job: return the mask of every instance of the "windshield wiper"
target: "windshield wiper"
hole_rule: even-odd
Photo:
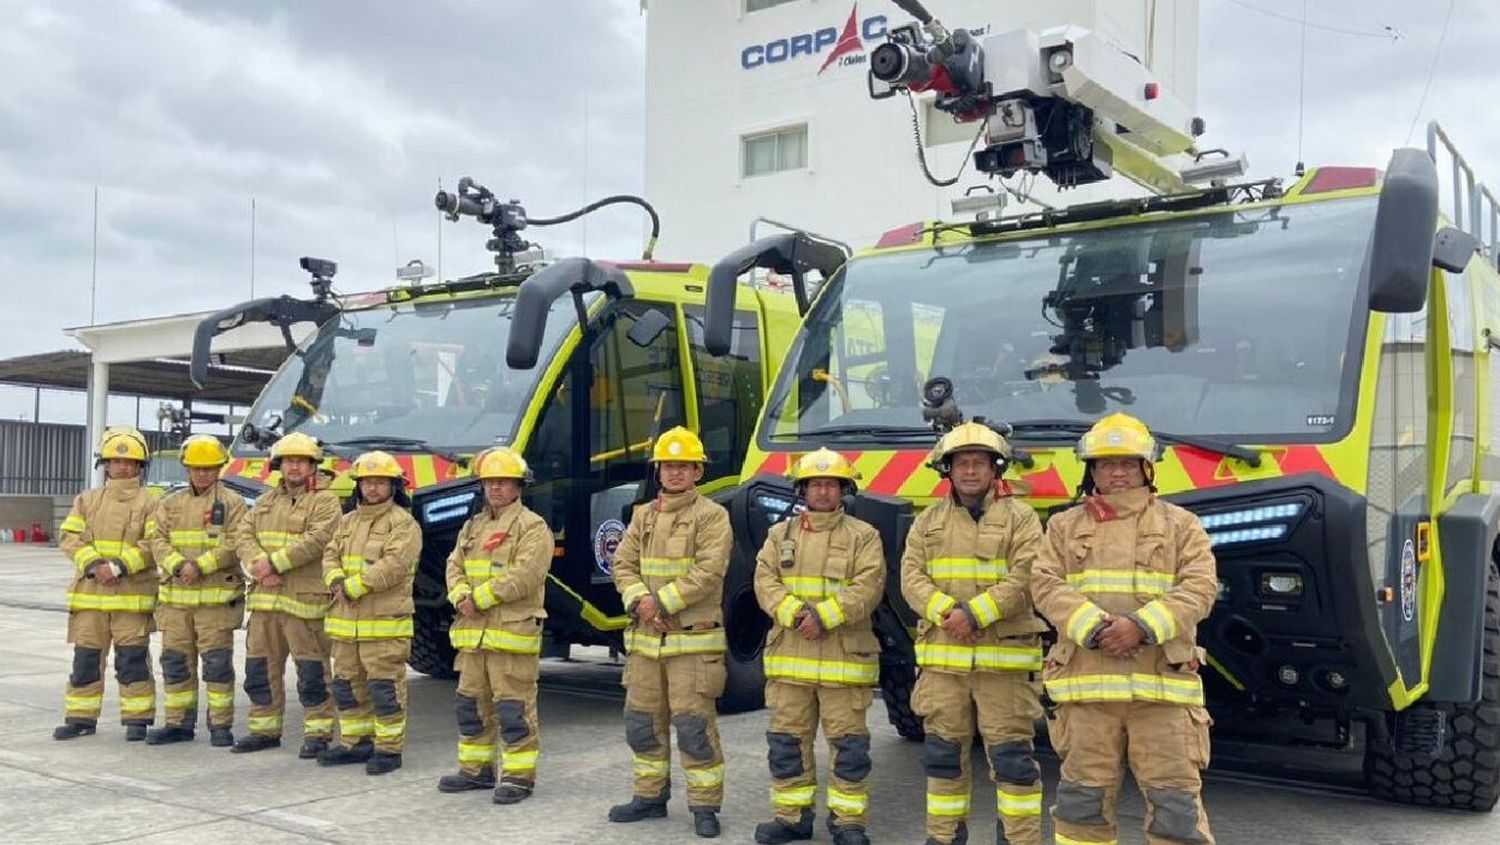
[[[1194,435],[1182,435],[1153,429],[1152,433],[1160,442],[1189,446],[1240,460],[1253,468],[1260,467],[1262,450],[1213,438]],[[1061,419],[1034,419],[1010,422],[1013,436],[1019,435],[1023,439],[1067,439],[1084,434],[1094,425],[1088,421]]]
[[[467,466],[469,459],[455,452],[435,447],[423,439],[395,436],[369,436],[365,437],[352,438],[332,443],[325,443],[324,446],[350,446],[394,449],[403,451],[426,452],[462,466]]]
[[[774,434],[773,439],[806,439],[818,437],[884,437],[908,439],[918,438],[936,440],[938,435],[931,427],[920,425],[903,426],[895,425],[832,425],[814,429],[790,433]]]

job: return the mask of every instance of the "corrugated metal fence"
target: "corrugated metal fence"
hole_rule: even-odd
[[[86,433],[84,426],[0,420],[0,494],[25,495],[71,496],[85,487],[81,457],[92,449],[85,444]],[[169,436],[159,432],[148,431],[144,434],[153,450],[173,447]]]

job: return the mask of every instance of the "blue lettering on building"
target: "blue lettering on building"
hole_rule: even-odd
[[[838,27],[825,27],[809,33],[802,33],[771,40],[763,44],[754,44],[744,47],[741,52],[741,67],[748,70],[768,64],[775,64],[805,56],[816,55],[836,45],[839,35]],[[885,38],[889,21],[885,15],[872,15],[861,21],[860,31],[863,41],[869,41]]]

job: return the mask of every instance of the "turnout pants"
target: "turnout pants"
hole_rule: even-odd
[[[460,770],[469,775],[495,772],[498,767],[501,782],[525,786],[533,786],[540,745],[537,695],[539,672],[539,655],[472,649],[460,652],[455,665],[460,674],[455,703],[455,712],[459,731],[458,752]]]
[[[813,808],[817,786],[814,743],[820,722],[831,751],[831,776],[826,798],[828,810],[835,818],[835,824],[865,825],[868,802],[867,778],[871,769],[866,714],[873,696],[870,687],[820,686],[773,680],[767,682],[766,698],[771,714],[767,735],[769,768],[773,779],[771,798],[776,817],[792,825],[798,822],[803,810]]]
[[[343,748],[353,748],[358,742],[373,740],[375,751],[399,755],[403,750],[408,705],[406,667],[410,651],[410,639],[402,637],[351,641],[338,639],[331,640],[333,674],[332,693],[338,713],[339,731]]]
[[[669,796],[671,743],[668,731],[669,724],[676,730],[681,762],[688,787],[689,808],[719,811],[722,802],[724,761],[716,719],[715,702],[722,693],[727,678],[723,654],[685,654],[657,659],[634,654],[627,657],[623,681],[626,687],[625,718],[627,743],[633,752],[633,794],[646,801],[665,801]]]
[[[290,655],[296,668],[298,698],[304,709],[303,736],[307,739],[332,739],[334,708],[328,690],[330,644],[321,620],[307,620],[278,611],[253,611],[251,615],[247,639],[244,689],[252,704],[248,720],[249,731],[254,735],[277,737],[282,735],[285,700],[284,678],[286,660]]]
[[[116,678],[119,685],[121,724],[151,724],[155,721],[155,687],[149,660],[149,638],[152,622],[151,613],[116,612],[81,610],[69,612],[68,642],[74,645],[73,665],[65,691],[65,723],[96,726],[102,707],[106,653],[114,645]]]
[[[1200,770],[1209,763],[1209,716],[1202,707],[1135,701],[1131,702],[1069,703],[1060,705],[1049,724],[1050,738],[1062,761],[1056,804],[1051,809],[1058,845],[1090,845],[1117,842],[1116,800],[1127,763],[1146,799],[1145,827],[1148,844],[1188,843],[1210,845],[1214,842],[1202,803]]]
[[[162,635],[160,664],[165,694],[164,721],[166,725],[191,729],[195,727],[199,702],[197,665],[200,659],[202,664],[201,678],[206,688],[208,708],[207,723],[211,728],[232,727],[234,718],[234,690],[233,633],[243,621],[243,608],[239,605],[186,606],[162,604],[155,611],[156,624]]]
[[[923,718],[926,735],[922,757],[927,776],[927,835],[939,842],[952,842],[960,824],[967,818],[971,796],[970,752],[976,720],[995,787],[1002,842],[1011,845],[1040,845],[1042,789],[1039,768],[1033,757],[1035,722],[1044,714],[1040,701],[1041,685],[1029,671],[949,673],[923,669],[913,692],[913,710]]]

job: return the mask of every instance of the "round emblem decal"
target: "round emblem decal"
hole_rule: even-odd
[[[680,442],[675,441],[668,444],[667,450],[670,455],[679,455],[682,451],[682,446]]]
[[[617,519],[607,519],[599,525],[595,533],[593,546],[597,568],[606,575],[612,574],[612,565],[614,557],[626,527],[624,523]]]
[[[1409,539],[1404,544],[1401,557],[1401,582],[1400,589],[1402,617],[1404,621],[1411,622],[1414,617],[1417,586],[1416,559],[1413,541]]]
[[[119,443],[115,448],[115,452],[118,454],[126,454],[128,451],[128,446],[124,443]]]
[[[816,462],[816,469],[820,471],[827,471],[830,467],[830,463],[827,458],[819,458]]]

